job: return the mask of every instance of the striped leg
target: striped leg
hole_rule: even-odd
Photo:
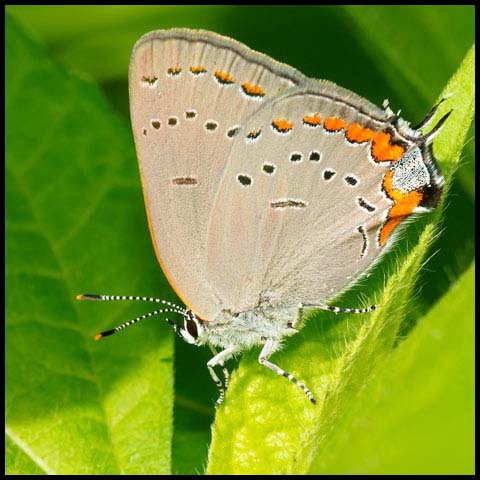
[[[225,391],[227,390],[229,385],[229,381],[230,375],[228,369],[222,365],[222,371],[224,375],[224,385]]]
[[[235,347],[230,347],[224,350],[217,354],[211,346],[212,351],[215,355],[211,358],[207,364],[208,369],[211,376],[213,380],[217,386],[219,390],[219,396],[215,404],[216,409],[223,402],[225,395],[226,389],[228,388],[229,378],[229,374],[228,370],[224,366],[224,362],[230,358],[238,349]],[[221,367],[225,377],[225,384],[223,384],[215,372],[214,367],[218,365],[222,366]]]
[[[322,304],[299,304],[299,310],[301,313],[304,307],[314,308],[318,308],[323,310],[330,311],[337,314],[340,313],[348,313],[361,314],[370,312],[376,310],[376,304],[366,308],[345,308],[333,306]]]
[[[219,396],[215,403],[215,408],[219,408],[218,407],[223,401],[225,394],[225,390],[223,385],[221,381],[216,374],[213,368],[207,363],[207,366],[209,370],[210,375],[217,386],[219,390]]]
[[[259,356],[259,363],[267,367],[276,373],[283,376],[287,378],[300,388],[308,397],[313,404],[317,403],[313,395],[307,387],[301,383],[291,374],[283,370],[279,367],[268,360],[269,356],[275,351],[275,347],[278,347],[278,344],[272,339],[268,339],[264,345],[262,350]]]

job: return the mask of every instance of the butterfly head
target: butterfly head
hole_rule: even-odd
[[[204,329],[202,325],[203,321],[198,317],[190,310],[187,310],[184,316],[184,322],[183,327],[179,327],[179,333],[181,337],[188,343],[196,345],[200,345],[203,344],[202,339]]]

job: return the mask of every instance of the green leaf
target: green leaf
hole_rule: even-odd
[[[114,115],[96,87],[68,74],[50,61],[7,14],[6,23],[6,411],[6,473],[95,474],[135,473],[170,473],[173,399],[172,335],[167,326],[154,321],[144,325],[143,333],[133,327],[128,335],[119,335],[95,344],[93,334],[139,315],[138,306],[76,302],[75,295],[79,293],[156,294],[168,298],[165,281],[161,275],[149,240],[140,184],[130,131],[126,123]]]
[[[325,450],[314,458],[310,471],[315,473],[346,474],[366,473],[371,474],[474,474],[474,427],[475,423],[474,392],[474,264],[469,268],[442,299],[431,309],[412,333],[396,350],[377,373],[376,377],[360,394],[340,422],[336,424]]]
[[[395,88],[396,96],[402,99],[402,108],[417,111],[419,102],[427,109],[432,96],[443,88],[442,77],[448,77],[458,62],[458,52],[463,53],[471,46],[472,38],[471,34],[474,23],[474,6],[455,6],[409,5],[405,6],[387,5],[382,8],[372,5],[352,5],[343,7],[352,29],[359,32],[357,38],[371,59],[377,59],[377,64],[388,79],[388,84]],[[433,38],[441,46],[434,55],[428,55],[428,50],[434,47],[423,48],[431,43]],[[448,17],[450,27],[445,29],[445,21]],[[425,71],[437,73],[433,76],[424,74]],[[384,39],[389,37],[393,40],[389,42]],[[408,35],[403,34],[408,30]]]
[[[432,122],[432,127],[426,131],[430,130],[435,124],[435,119],[439,120],[446,112],[453,111],[448,121],[449,126],[440,132],[434,143],[435,153],[444,168],[448,170],[447,178],[452,178],[453,172],[456,168],[465,141],[466,133],[472,121],[475,104],[475,46],[471,47],[456,74],[448,83],[438,100],[446,98],[438,110]]]
[[[446,197],[445,191],[442,203],[424,229],[417,244],[389,278],[376,311],[364,321],[357,319],[331,320],[326,313],[314,313],[303,332],[304,342],[291,342],[288,350],[275,356],[273,361],[311,387],[319,402],[316,406],[310,405],[301,393],[289,383],[256,364],[258,352],[246,354],[232,380],[225,404],[217,414],[209,457],[208,472],[212,474],[233,473],[282,474],[305,473],[318,473],[325,449],[342,418],[355,406],[359,393],[367,387],[372,376],[385,367],[398,336],[403,320],[408,313],[415,293],[415,283],[429,247],[436,235]],[[435,152],[445,170],[448,184],[458,161],[473,112],[474,51],[473,47],[457,72],[444,90],[442,98],[452,91],[459,92],[446,100],[438,115],[451,108],[455,109],[435,143]],[[328,464],[322,470],[331,474]],[[398,473],[393,469],[387,473]]]

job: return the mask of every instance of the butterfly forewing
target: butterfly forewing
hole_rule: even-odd
[[[214,317],[220,305],[216,284],[209,281],[206,265],[206,234],[209,217],[227,162],[237,159],[227,154],[237,137],[243,135],[246,119],[254,112],[287,90],[305,82],[305,78],[297,71],[250,50],[237,42],[209,32],[175,30],[151,32],[140,39],[133,52],[129,72],[129,83],[132,124],[152,238],[158,259],[171,283],[184,302],[202,318],[208,320]],[[225,205],[229,214],[236,214]]]

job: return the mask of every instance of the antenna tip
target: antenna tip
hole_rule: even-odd
[[[102,295],[92,294],[78,294],[76,297],[77,300],[103,300],[103,296]]]
[[[102,333],[98,333],[100,334],[96,334],[94,337],[95,342],[96,341],[100,340],[103,336],[103,334]]]

